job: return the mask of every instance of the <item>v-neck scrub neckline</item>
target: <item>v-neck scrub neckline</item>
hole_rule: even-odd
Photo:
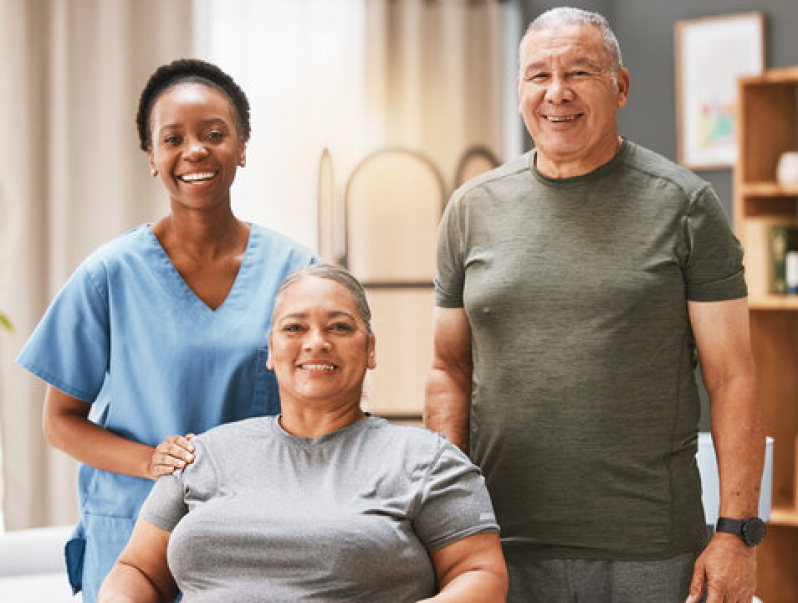
[[[152,265],[154,269],[160,267],[160,282],[167,291],[188,305],[200,305],[204,311],[214,316],[218,316],[226,312],[228,308],[235,307],[242,296],[241,290],[247,287],[253,255],[257,254],[259,242],[258,240],[260,231],[251,224],[244,255],[233,283],[227,295],[220,306],[214,310],[205,303],[188,284],[179,272],[152,229],[152,225],[148,224],[143,228],[146,232],[156,260]]]

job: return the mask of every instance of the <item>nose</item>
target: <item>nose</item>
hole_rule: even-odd
[[[187,160],[195,160],[204,158],[207,153],[207,149],[204,143],[200,138],[192,137],[187,140],[187,146],[185,156]]]
[[[318,328],[310,328],[307,332],[303,342],[303,347],[305,351],[326,350],[330,348],[330,343],[325,330]]]
[[[546,100],[553,103],[560,103],[570,101],[573,97],[573,92],[566,79],[563,74],[555,73],[551,78],[546,89]]]

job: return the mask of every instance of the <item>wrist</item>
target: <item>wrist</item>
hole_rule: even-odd
[[[764,522],[759,518],[754,516],[741,519],[721,516],[718,519],[715,529],[716,535],[730,536],[736,538],[744,545],[750,547],[754,547],[760,544],[764,538],[766,530]]]

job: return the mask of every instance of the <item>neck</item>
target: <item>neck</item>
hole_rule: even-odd
[[[249,230],[248,226],[237,219],[229,208],[222,208],[218,211],[194,211],[179,207],[173,207],[171,213],[154,224],[152,230],[166,249],[173,249],[177,247],[183,252],[193,257],[215,258],[241,249],[242,243],[245,247]]]
[[[535,153],[535,166],[538,172],[550,179],[562,179],[573,178],[590,173],[611,161],[620,150],[624,140],[620,136],[614,135],[615,140],[607,144],[604,151],[592,157],[586,158],[582,157],[573,160],[557,158],[550,158],[539,152]]]
[[[366,416],[360,407],[358,398],[356,403],[348,403],[322,408],[316,408],[304,402],[296,403],[289,398],[284,398],[281,392],[282,413],[280,417],[280,426],[291,435],[311,439],[337,431],[362,419]]]

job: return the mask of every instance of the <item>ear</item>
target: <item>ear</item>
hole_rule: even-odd
[[[372,370],[376,368],[376,359],[375,355],[376,343],[376,337],[374,333],[371,333],[369,337],[369,341],[367,349],[367,369]]]
[[[628,98],[630,86],[630,75],[627,69],[621,68],[617,75],[617,81],[616,83],[618,92],[617,105],[620,109],[626,105]]]
[[[266,367],[270,370],[274,370],[274,363],[272,355],[272,348],[273,350],[272,342],[271,331],[268,340],[268,353]]]
[[[155,163],[153,151],[151,146],[147,150],[148,156],[148,160],[150,168],[151,174],[154,178],[158,175],[158,171],[157,167]]]
[[[239,159],[238,163],[241,168],[242,166],[242,168],[246,166],[246,145],[242,140],[239,155]]]

